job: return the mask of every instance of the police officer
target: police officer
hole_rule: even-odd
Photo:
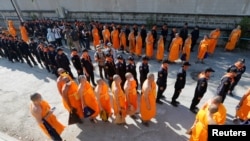
[[[160,70],[158,72],[158,76],[157,81],[158,89],[157,94],[156,103],[161,104],[162,104],[164,103],[160,101],[160,99],[166,97],[162,95],[164,94],[163,93],[167,87],[167,83],[168,71],[168,60],[163,60],[162,63]]]
[[[228,73],[231,68],[235,68],[237,71],[237,73],[235,77],[234,76],[234,80],[230,87],[229,91],[228,92],[229,95],[232,96],[233,96],[232,92],[234,89],[236,85],[237,85],[241,78],[244,73],[245,73],[246,69],[245,63],[245,59],[240,58],[237,62],[234,63],[236,64],[231,65],[227,70]]]
[[[230,89],[231,85],[231,84],[233,81],[233,80],[237,73],[237,69],[235,68],[231,68],[221,79],[221,81],[218,87],[217,86],[217,90],[216,94],[222,97],[222,101],[221,102],[223,103],[225,99],[227,94],[228,94],[228,90]]]
[[[142,62],[139,67],[140,77],[140,85],[142,89],[143,82],[147,79],[147,75],[149,72],[149,67],[148,62],[149,58],[148,57],[144,55],[142,58]]]
[[[204,72],[202,72],[199,74],[197,84],[195,90],[194,96],[192,100],[192,102],[190,107],[190,111],[194,113],[197,113],[199,109],[195,106],[198,105],[200,101],[204,95],[207,89],[208,84],[208,80],[210,77],[212,72],[215,72],[212,68],[208,67],[210,68],[206,68]]]
[[[30,38],[29,49],[30,51],[33,55],[34,57],[35,55],[36,59],[41,66],[42,66],[42,64],[41,59],[37,50],[38,44],[39,43],[35,42],[33,38]]]
[[[186,72],[190,65],[191,67],[191,64],[189,62],[185,61],[182,66],[179,70],[177,74],[177,76],[175,84],[175,90],[173,95],[172,98],[171,104],[176,107],[178,106],[179,102],[175,100],[179,97],[179,96],[182,90],[185,86],[186,80]]]
[[[115,63],[116,73],[117,74],[121,77],[122,81],[121,84],[122,89],[126,80],[125,76],[126,70],[126,61],[125,63],[124,59],[122,55],[118,55],[117,58],[117,62]]]
[[[138,89],[138,82],[136,69],[136,65],[134,61],[134,57],[133,56],[129,56],[128,59],[128,64],[126,66],[126,70],[127,74],[129,71],[133,76],[136,82],[137,86]]]
[[[48,53],[47,53],[49,61],[49,65],[52,71],[52,75],[53,73],[57,78],[59,75],[57,72],[57,68],[58,70],[57,64],[55,58],[57,54],[56,49],[55,51],[55,46],[53,44],[49,44],[48,47]]]
[[[107,75],[107,76],[108,81],[110,88],[113,81],[113,75],[115,75],[116,71],[115,65],[112,57],[111,54],[107,53],[106,56],[105,62],[105,66],[104,69],[105,67],[105,72]]]
[[[19,40],[17,44],[18,47],[21,52],[22,55],[30,67],[34,67],[33,66],[31,63],[31,60],[33,64],[36,65],[37,65],[37,64],[32,55],[31,56],[31,52],[30,52],[28,44],[22,40]]]
[[[73,64],[73,65],[77,71],[78,76],[83,75],[83,68],[81,62],[80,56],[78,55],[76,47],[75,49],[74,47],[71,51],[71,60]]]

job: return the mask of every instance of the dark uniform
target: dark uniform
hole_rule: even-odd
[[[176,104],[180,103],[175,100],[179,97],[179,96],[181,92],[181,90],[185,87],[186,79],[186,71],[182,68],[180,69],[178,70],[180,71],[178,71],[176,80],[175,84],[174,88],[175,86],[175,90],[174,93],[172,97],[172,102],[170,103],[176,106]]]
[[[29,48],[30,52],[34,55],[32,56],[35,56],[37,61],[38,61],[38,63],[42,65],[42,64],[39,54],[37,50],[38,45],[37,42],[31,41],[29,44]]]
[[[196,107],[199,103],[201,99],[204,95],[207,90],[208,83],[207,80],[209,80],[205,77],[202,77],[198,79],[197,84],[195,90],[194,96],[192,100],[191,107],[190,105],[190,110],[193,111],[197,109]]]
[[[83,75],[83,69],[80,58],[78,54],[72,54],[71,56],[71,60],[73,64],[73,65],[77,71],[78,76],[81,75]],[[77,52],[77,49],[74,49],[72,50]]]
[[[126,66],[126,72],[128,72],[132,74],[136,82],[137,86],[138,89],[138,81],[137,77],[136,66],[135,62],[131,63],[128,63]],[[128,59],[132,61],[134,61],[134,59],[131,55]]]
[[[160,97],[161,98],[163,97],[163,93],[167,87],[167,83],[168,69],[161,68],[158,72],[158,76],[157,81],[158,88],[156,102],[161,103],[160,101]]]
[[[22,55],[30,67],[33,67],[30,61],[31,60],[34,65],[38,65],[37,64],[32,55],[31,56],[31,52],[30,52],[28,44],[23,41],[19,41],[18,44],[17,44],[20,50]]]
[[[94,69],[91,58],[90,57],[89,55],[87,59],[83,58],[81,58],[81,62],[83,69],[84,67],[87,72],[89,76],[87,76],[88,83],[89,81],[90,83],[90,78],[92,83],[95,87],[96,86],[94,78]]]
[[[115,65],[113,61],[113,59],[112,59],[110,54],[106,54],[105,66],[104,69],[105,67],[105,72],[107,75],[109,85],[111,88],[111,85],[113,81],[113,75],[115,75],[116,74]]]
[[[52,70],[52,74],[55,74],[56,77],[60,76],[59,75],[57,72],[57,68],[58,70],[57,64],[55,58],[57,54],[57,52],[55,50],[53,45],[51,45],[50,47],[49,45],[49,50],[47,54],[48,56],[50,69]]]
[[[37,49],[39,56],[39,57],[43,63],[48,72],[51,72],[49,65],[49,61],[47,53],[48,53],[48,48],[45,46],[41,44],[37,47]]]
[[[125,61],[121,55],[118,55],[117,58],[119,60],[115,63],[116,73],[116,74],[120,76],[122,81],[121,84],[122,90],[125,83],[126,79],[125,77],[126,69],[126,65]],[[123,63],[118,61],[121,60],[122,59],[123,59]]]
[[[141,63],[139,67],[140,77],[140,85],[142,89],[142,86],[144,82],[147,78],[147,74],[149,73],[149,67],[148,63]],[[147,60],[149,59],[145,56],[143,56],[142,60]]]

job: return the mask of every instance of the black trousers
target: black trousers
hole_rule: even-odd
[[[177,98],[178,98],[180,94],[182,89],[175,89],[174,93],[172,97],[172,102],[175,102]]]
[[[167,86],[166,84],[162,85],[158,85],[157,97],[156,100],[160,100],[161,96],[162,97],[165,90]],[[162,88],[164,89],[161,89]]]
[[[235,87],[238,83],[240,79],[241,78],[235,78],[229,89],[231,92],[233,91]]]
[[[194,96],[192,100],[192,102],[190,108],[190,109],[194,110],[192,109],[196,109],[195,108],[200,102],[200,101],[204,94],[198,93],[200,92],[195,92]]]
[[[88,77],[87,75],[87,80],[89,83],[91,79],[92,84],[95,85],[96,85],[94,78],[94,72],[92,71],[87,73],[90,75]]]
[[[106,76],[104,69],[104,66],[98,65],[99,69],[99,74],[102,79],[105,77],[103,77],[103,73],[104,71],[104,76]]]

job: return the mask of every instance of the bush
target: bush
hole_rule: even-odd
[[[241,37],[239,38],[244,38],[239,41],[239,45],[238,46],[243,49],[246,49],[248,47],[250,36],[250,29],[249,31],[250,25],[250,19],[249,17],[246,17],[242,18],[242,19],[239,24],[241,27],[242,32],[241,33]]]

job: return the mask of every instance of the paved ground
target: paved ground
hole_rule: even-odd
[[[213,67],[216,71],[209,82],[208,90],[205,96],[202,100],[199,106],[214,95],[221,78],[223,75],[227,66],[233,63],[240,57],[246,58],[246,65],[249,66],[250,63],[248,58],[249,51],[245,51],[235,50],[235,52],[224,52],[222,48],[217,48],[214,55],[205,60],[206,64],[194,64],[195,59],[197,52],[192,53],[190,61],[192,65],[188,71],[187,76],[187,83],[178,100],[182,103],[180,106],[176,108],[171,106],[169,102],[174,91],[174,84],[176,76],[176,71],[180,68],[180,64],[171,64],[169,68],[168,85],[167,89],[164,94],[166,98],[163,105],[157,105],[157,115],[150,124],[150,127],[146,127],[141,124],[141,120],[132,120],[129,116],[126,120],[128,125],[122,126],[109,123],[105,123],[99,120],[97,124],[92,124],[86,119],[83,124],[68,126],[63,133],[62,136],[66,141],[101,141],[99,140],[108,141],[128,141],[126,140],[135,141],[160,141],[164,140],[179,141],[187,141],[189,136],[185,134],[185,131],[192,125],[195,115],[188,110],[189,106],[190,106],[196,84],[196,81],[192,79],[191,74],[198,72],[209,66]],[[41,93],[43,96],[51,105],[56,107],[55,114],[62,123],[66,125],[67,124],[68,114],[61,102],[61,98],[56,88],[55,76],[38,66],[31,68],[26,64],[16,63],[11,63],[6,59],[0,57],[0,101],[1,105],[0,110],[0,132],[3,132],[21,141],[43,141],[47,139],[41,131],[29,111],[29,98],[30,94],[37,92]],[[234,108],[237,103],[249,86],[250,77],[248,69],[239,83],[234,92],[237,96],[233,97],[228,96],[225,101],[228,113],[228,123],[229,125],[234,114]],[[156,73],[160,65],[159,63],[154,60],[150,60],[150,71]],[[95,71],[95,75],[99,77],[97,71]],[[76,77],[76,72],[73,68],[73,72]],[[64,51],[68,53],[68,49]],[[93,55],[93,51],[89,52]]]

